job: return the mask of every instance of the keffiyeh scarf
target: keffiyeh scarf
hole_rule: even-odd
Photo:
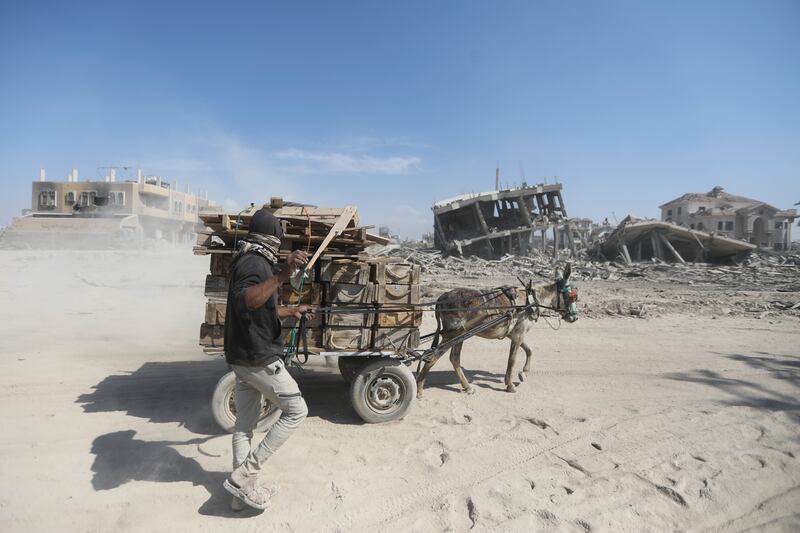
[[[275,236],[251,233],[246,240],[238,240],[237,247],[233,260],[235,261],[248,253],[256,253],[264,257],[272,267],[277,263],[280,244],[280,239]]]

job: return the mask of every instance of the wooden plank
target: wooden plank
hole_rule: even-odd
[[[314,254],[305,267],[306,272],[310,272],[311,269],[325,249],[333,239],[341,233],[353,219],[356,212],[356,208],[351,206],[346,206],[337,220],[331,229],[327,237],[322,242]]]

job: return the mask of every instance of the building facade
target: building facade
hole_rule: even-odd
[[[779,250],[788,250],[791,246],[792,238],[791,233],[792,223],[798,216],[796,210],[780,210],[764,202],[749,198],[730,194],[724,191],[722,187],[717,186],[707,193],[688,193],[661,205],[661,220],[702,231],[713,232],[729,237],[737,238],[764,248]]]
[[[205,197],[200,197],[188,191],[177,191],[177,184],[168,182],[157,176],[143,176],[140,170],[136,178],[117,181],[114,170],[101,181],[78,181],[76,169],[72,171],[65,181],[47,181],[42,169],[39,181],[32,182],[30,210],[25,210],[21,226],[34,227],[38,219],[63,220],[62,226],[69,228],[69,220],[80,221],[86,226],[87,219],[119,219],[122,227],[133,232],[137,237],[164,239],[177,243],[192,241],[198,221],[198,213],[202,210],[214,209],[216,205]]]

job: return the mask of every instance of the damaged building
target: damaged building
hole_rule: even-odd
[[[75,246],[102,247],[113,246],[121,242],[140,241],[144,239],[163,239],[176,244],[193,242],[199,219],[198,215],[201,210],[215,209],[215,204],[205,196],[201,197],[189,191],[189,187],[184,191],[179,190],[177,183],[164,180],[159,176],[145,176],[139,169],[134,177],[118,179],[117,168],[109,168],[101,179],[79,181],[77,169],[72,169],[64,180],[53,181],[46,179],[44,168],[40,170],[39,180],[31,183],[31,208],[23,211],[23,215],[14,219],[2,236],[0,243],[3,247],[35,247],[58,248]]]
[[[446,253],[467,256],[474,255],[489,259],[502,257],[506,254],[526,255],[533,245],[535,232],[541,232],[539,243],[543,248],[547,241],[547,231],[551,229],[556,251],[561,246],[574,247],[571,231],[565,232],[567,242],[560,242],[558,227],[567,222],[567,214],[562,196],[562,184],[542,184],[530,186],[524,183],[521,187],[498,190],[476,194],[466,194],[435,203],[432,208],[434,216],[434,245]]]
[[[709,232],[746,241],[759,247],[781,251],[790,250],[792,240],[791,231],[792,223],[798,216],[796,210],[781,210],[761,201],[727,193],[721,186],[717,186],[707,193],[687,193],[660,206],[662,220],[705,232]]]
[[[749,253],[756,248],[756,245],[720,234],[706,232],[677,225],[671,222],[654,220],[646,220],[628,216],[610,233],[596,244],[595,253],[601,260],[618,260],[626,264],[643,261],[658,261],[683,263],[690,262],[711,262],[720,263],[733,261]]]

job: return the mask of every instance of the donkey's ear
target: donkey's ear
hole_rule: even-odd
[[[569,279],[571,272],[571,264],[567,262],[564,272],[563,276],[563,280],[566,281]]]

